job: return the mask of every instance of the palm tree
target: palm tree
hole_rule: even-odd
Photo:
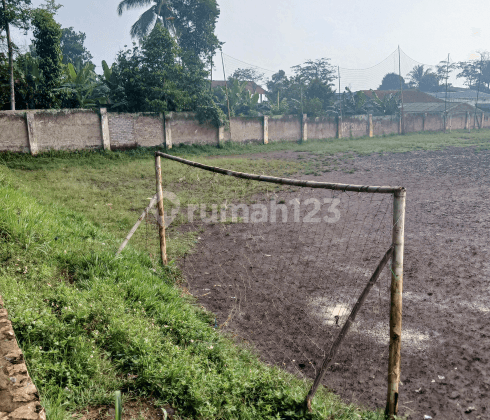
[[[176,29],[173,21],[175,17],[171,7],[171,0],[122,0],[118,6],[118,14],[121,16],[124,10],[125,10],[146,6],[155,3],[147,10],[146,10],[132,26],[130,32],[131,37],[140,39],[151,32],[156,22],[160,21],[169,32],[174,36],[176,35]]]
[[[421,84],[423,84],[425,79],[429,78],[433,78],[433,76],[434,76],[438,77],[429,69],[424,69],[424,65],[416,65],[408,75],[410,76],[410,86],[420,88]]]

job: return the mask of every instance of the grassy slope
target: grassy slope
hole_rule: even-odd
[[[125,251],[123,258],[114,259],[114,236],[103,228],[99,213],[81,208],[100,223],[98,227],[79,212],[54,203],[63,196],[50,178],[33,180],[36,173],[29,172],[25,180],[19,180],[21,172],[15,171],[15,181],[10,170],[0,167],[0,288],[33,379],[38,388],[50,419],[67,418],[70,411],[88,406],[112,402],[114,389],[128,389],[130,395],[144,396],[152,393],[162,402],[172,404],[183,418],[222,419],[325,418],[330,415],[342,419],[377,419],[383,416],[343,405],[334,396],[321,392],[315,400],[313,415],[302,413],[302,401],[308,389],[307,384],[275,368],[263,365],[250,351],[236,347],[214,329],[212,316],[193,304],[174,284],[178,275],[172,268],[164,269],[154,266],[148,257],[132,248]],[[80,195],[80,190],[66,190],[65,202],[78,210],[80,204],[71,202]],[[35,188],[43,198],[41,202],[31,198]],[[61,169],[52,169],[62,179],[66,178]],[[127,374],[138,375],[131,380]]]

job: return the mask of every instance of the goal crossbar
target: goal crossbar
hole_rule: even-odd
[[[329,189],[333,190],[361,192],[375,193],[394,194],[404,192],[404,187],[396,186],[366,186],[346,184],[311,181],[286,178],[260,175],[244,173],[207,165],[188,160],[161,152],[155,152],[155,155],[209,171],[239,178],[254,180],[284,185],[290,185],[304,187]]]

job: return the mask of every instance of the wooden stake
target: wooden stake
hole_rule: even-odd
[[[156,182],[158,215],[159,214],[158,220],[160,243],[161,257],[163,265],[167,265],[166,243],[165,232],[164,210],[163,199],[162,182],[161,165],[160,156],[156,155],[155,158]]]
[[[352,324],[355,320],[357,314],[364,302],[373,286],[376,282],[381,272],[387,263],[393,252],[393,246],[391,246],[385,254],[364,289],[353,308],[341,331],[340,331],[327,356],[324,360],[321,368],[306,398],[306,404],[307,408],[310,412],[312,411],[311,402],[328,368],[336,354],[343,340],[347,334]]]
[[[149,204],[142,214],[140,216],[135,224],[126,237],[116,253],[117,257],[122,251],[125,247],[139,226],[142,221],[148,214],[151,209],[155,206],[157,199],[157,194],[155,194],[152,198]]]
[[[404,226],[406,190],[401,190],[394,194],[393,217],[393,246],[391,292],[390,325],[389,361],[388,366],[388,390],[387,403],[385,414],[389,419],[393,419],[398,411],[398,391],[400,379],[400,365],[401,360],[400,356],[401,344],[402,314],[403,269],[404,239]]]

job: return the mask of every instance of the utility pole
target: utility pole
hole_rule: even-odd
[[[400,48],[398,45],[399,59],[399,70],[400,82],[401,102],[401,130],[400,128],[401,134],[404,134],[404,112],[403,93],[403,79],[401,75],[401,63],[400,52]]]
[[[340,82],[341,82],[339,66],[338,65],[338,70],[339,88],[339,94],[340,112],[340,118],[342,118],[342,100],[341,91]]]
[[[448,84],[448,80],[449,62],[449,58],[450,56],[448,52],[447,67],[446,82],[445,98],[445,102],[444,121],[444,132],[446,132],[447,110],[447,102]]]
[[[476,100],[475,107],[475,113],[474,128],[476,128],[477,116],[477,109],[479,94],[481,80],[482,70],[483,60],[483,56],[480,52],[481,57],[480,66],[480,70],[478,87]]]
[[[225,81],[225,89],[227,100],[228,114],[229,120],[230,138],[231,140],[231,116],[229,100],[227,85],[227,81],[226,76],[224,62],[222,49],[221,51],[222,65],[223,69],[223,73]]]

